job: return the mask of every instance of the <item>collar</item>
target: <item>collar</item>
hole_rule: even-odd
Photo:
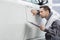
[[[53,12],[49,13],[49,16],[45,19],[49,20],[49,19],[53,13],[51,13]]]

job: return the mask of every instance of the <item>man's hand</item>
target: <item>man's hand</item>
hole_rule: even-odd
[[[45,30],[45,26],[41,25],[40,28],[40,30],[44,31]]]
[[[31,11],[33,15],[35,15],[39,12],[37,10],[33,9]]]

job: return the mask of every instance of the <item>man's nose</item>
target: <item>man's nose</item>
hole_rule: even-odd
[[[42,14],[41,12],[40,15]]]

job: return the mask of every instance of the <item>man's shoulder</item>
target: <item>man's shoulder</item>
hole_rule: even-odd
[[[60,19],[55,20],[53,23],[57,24],[55,25],[60,25]]]

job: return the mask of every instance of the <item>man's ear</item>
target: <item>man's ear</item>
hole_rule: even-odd
[[[47,13],[50,13],[48,12],[50,11],[46,10]]]
[[[49,11],[47,9],[46,11],[46,15],[49,15]]]

